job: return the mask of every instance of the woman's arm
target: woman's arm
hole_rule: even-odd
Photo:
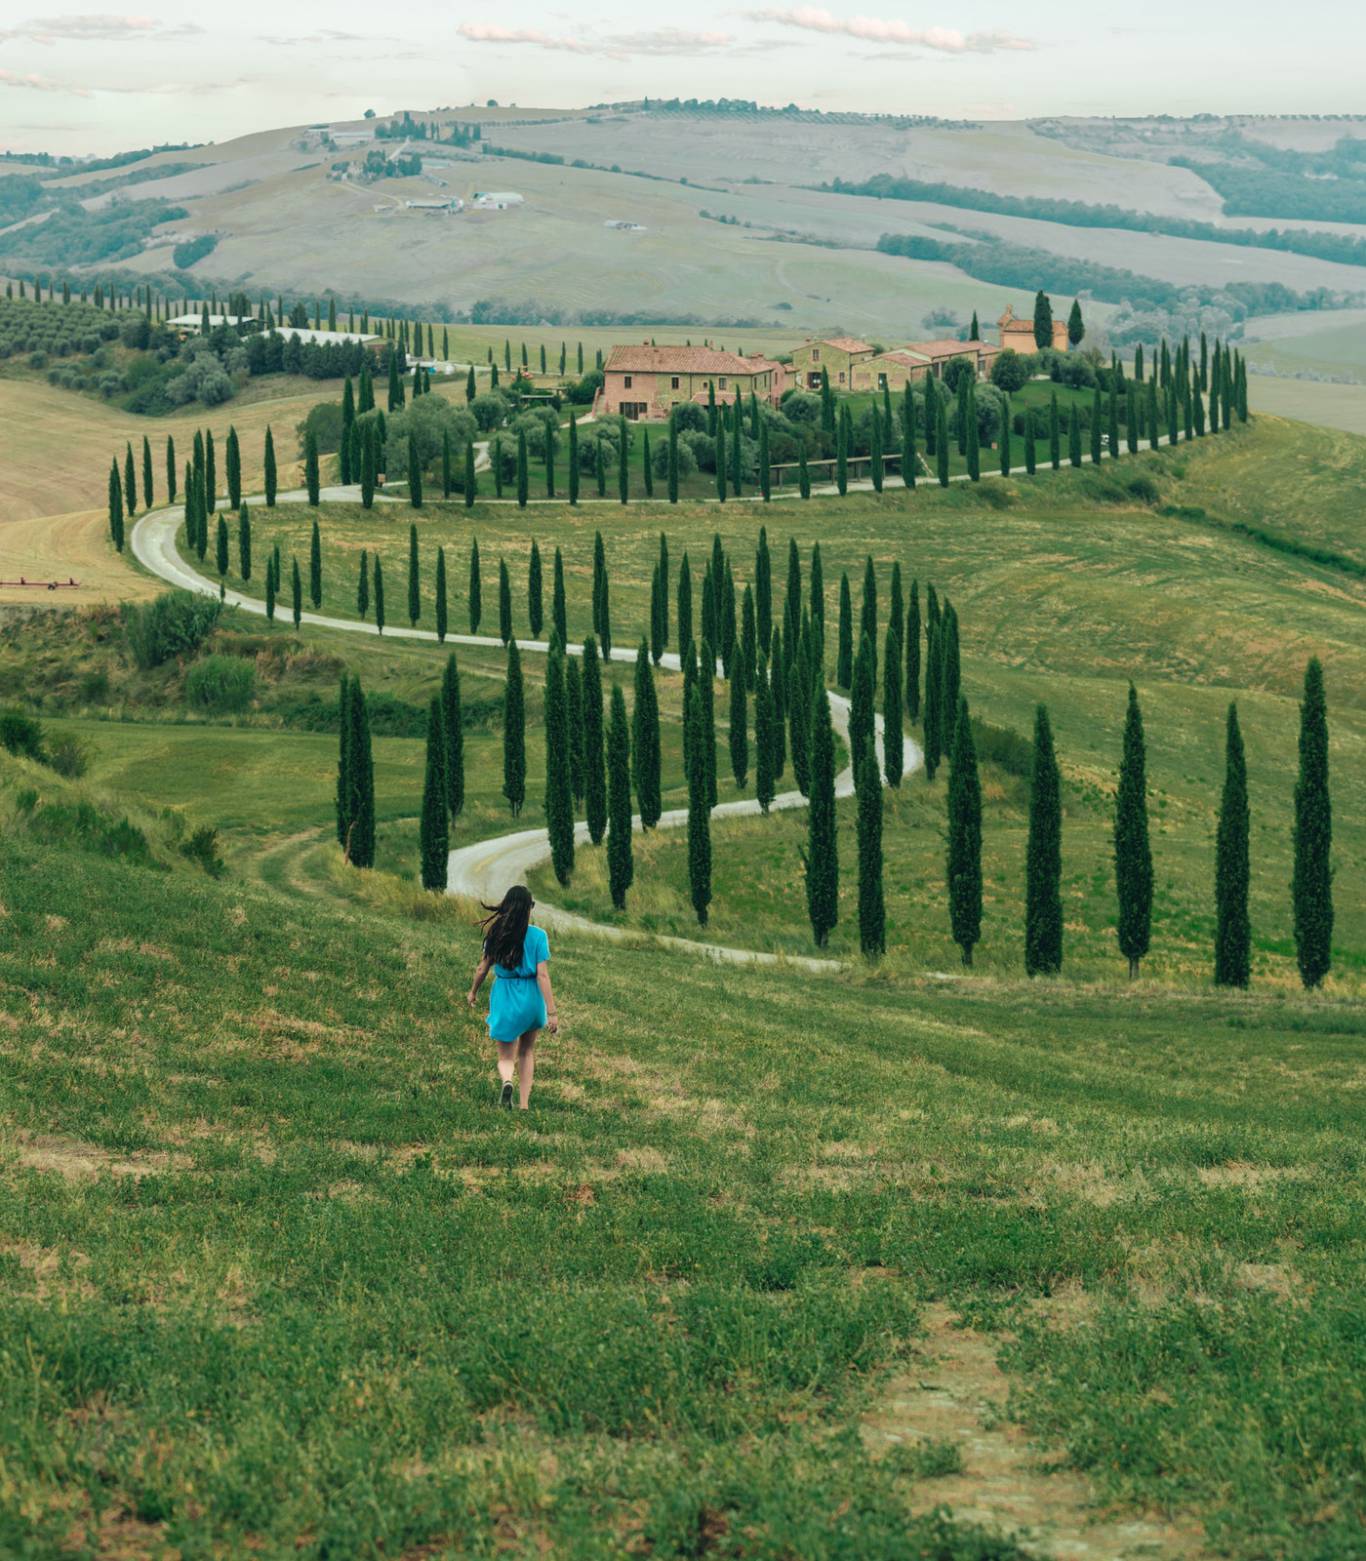
[[[491,966],[491,960],[486,954],[481,959],[474,972],[471,987],[467,995],[467,1006],[474,1007],[479,990]]]
[[[546,1006],[548,1027],[552,1033],[558,1033],[559,1025],[557,1010],[553,994],[547,961],[543,960],[538,963],[536,977],[539,989]]]

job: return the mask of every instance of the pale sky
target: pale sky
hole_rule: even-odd
[[[656,3],[578,13],[519,0],[464,10],[419,0],[400,5],[251,0],[211,8],[168,1],[145,13],[29,13],[24,0],[3,0],[0,10],[0,149],[100,154],[158,142],[223,140],[280,125],[483,101],[559,107],[649,96],[740,97],[767,103],[989,119],[1055,114],[1338,113],[1366,111],[1359,64],[1366,55],[1366,10],[1334,0],[1300,0],[1291,13],[1230,5],[1229,0],[1155,0],[1123,11],[1084,0],[1042,0],[1027,9],[997,0],[868,0],[869,10],[839,4],[666,7]]]

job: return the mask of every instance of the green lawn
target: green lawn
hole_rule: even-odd
[[[1361,1005],[1296,997],[1218,997],[1144,987],[1128,995],[998,980],[960,984],[738,970],[565,937],[553,953],[566,1035],[546,1044],[530,1117],[495,1112],[487,1043],[461,1003],[474,941],[461,918],[415,921],[234,876],[214,884],[148,832],[145,862],[105,838],[51,773],[0,756],[1,1018],[14,1063],[0,1075],[0,1352],[6,1362],[0,1548],[17,1555],[257,1554],[269,1557],[655,1554],[1009,1561],[1024,1552],[952,1511],[994,1504],[996,1531],[1045,1515],[1044,1534],[1112,1556],[1199,1554],[1312,1561],[1357,1551],[1363,1482]],[[990,1462],[1008,1447],[1003,1413],[1029,1438],[1008,1479]]]

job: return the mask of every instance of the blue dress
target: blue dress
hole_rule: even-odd
[[[547,1011],[536,977],[538,964],[550,958],[546,932],[537,926],[529,925],[525,937],[522,960],[514,971],[497,964],[493,968],[493,983],[488,1020],[489,1034],[498,1042],[513,1043],[527,1030],[544,1027],[547,1021]]]

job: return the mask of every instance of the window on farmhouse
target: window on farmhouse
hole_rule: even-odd
[[[727,387],[727,379],[723,377],[718,380],[718,389],[719,389],[724,391]]]
[[[811,354],[812,362],[820,362],[820,352],[819,348],[813,348]]]
[[[680,389],[680,378],[677,376],[673,376],[671,380],[671,387],[674,391]]]
[[[624,376],[624,387],[628,389],[632,388],[633,380],[632,376],[628,374]]]

